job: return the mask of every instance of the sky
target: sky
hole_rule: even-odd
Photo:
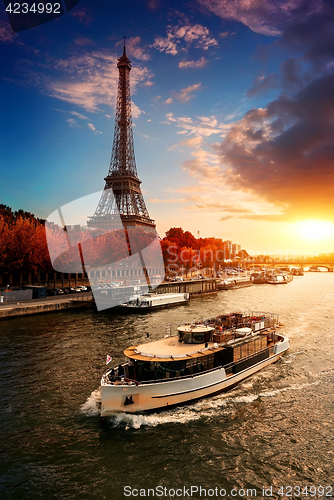
[[[334,252],[334,2],[318,0],[194,0],[188,1],[144,0],[117,2],[106,0],[80,0],[75,7],[56,20],[13,34],[3,3],[0,7],[1,114],[0,202],[16,210],[23,209],[43,218],[64,204],[102,189],[109,167],[113,137],[118,74],[116,58],[121,56],[124,36],[132,69],[130,74],[134,140],[137,169],[146,205],[161,238],[170,227],[181,227],[199,237],[214,237],[231,240],[253,254],[292,255]]]

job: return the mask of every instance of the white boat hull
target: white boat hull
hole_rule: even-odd
[[[121,384],[119,385],[109,385],[102,379],[101,384],[102,394],[101,413],[101,417],[109,416],[117,412],[136,413],[141,412],[158,410],[184,404],[227,390],[246,378],[270,364],[276,362],[289,347],[289,340],[285,337],[282,342],[275,345],[271,354],[266,358],[236,374],[226,375],[225,368],[218,368],[205,373],[195,375],[180,379],[161,382],[155,382],[136,385]]]

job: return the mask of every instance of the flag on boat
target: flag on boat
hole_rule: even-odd
[[[112,357],[108,355],[107,354],[106,365],[107,365],[112,361]]]

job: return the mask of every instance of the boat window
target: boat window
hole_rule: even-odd
[[[191,343],[191,334],[192,333],[188,332],[179,331],[179,340],[180,342]]]
[[[199,371],[205,371],[214,368],[214,354],[210,354],[210,355],[204,357],[198,358],[198,363],[200,367]]]
[[[156,363],[151,363],[147,361],[137,361],[136,364],[136,380],[141,381],[154,380],[154,364]]]
[[[200,332],[193,331],[192,333],[192,337],[193,343],[203,343],[204,341],[204,332],[202,331],[198,331]]]
[[[193,359],[186,360],[186,375],[190,375],[194,374],[198,372],[197,362],[197,358]]]
[[[175,361],[167,362],[166,365],[166,378],[171,378],[183,376],[186,374],[186,362],[187,361],[184,360],[180,361]]]
[[[136,361],[135,374],[136,372],[136,380],[141,381],[157,380],[169,378],[173,378],[182,376],[186,374],[185,360],[180,361],[160,362]]]
[[[204,335],[204,342],[209,342],[211,339],[211,333],[213,332],[209,331],[207,332],[205,332]]]

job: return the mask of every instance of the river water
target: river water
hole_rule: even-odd
[[[334,385],[334,312],[334,273],[305,273],[283,286],[261,285],[230,291],[222,291],[213,296],[194,299],[187,305],[142,315],[122,315],[111,312],[98,313],[89,310],[57,313],[1,321],[0,326],[0,496],[1,500],[71,499],[178,498],[210,499],[215,498],[326,498],[334,497],[333,395]],[[102,427],[98,418],[99,382],[107,354],[113,355],[113,363],[122,360],[125,347],[147,341],[147,332],[152,340],[163,337],[165,322],[177,323],[216,315],[226,312],[251,310],[277,313],[291,342],[290,350],[280,361],[247,379],[230,392],[170,411],[145,415],[121,415],[113,417]]]

